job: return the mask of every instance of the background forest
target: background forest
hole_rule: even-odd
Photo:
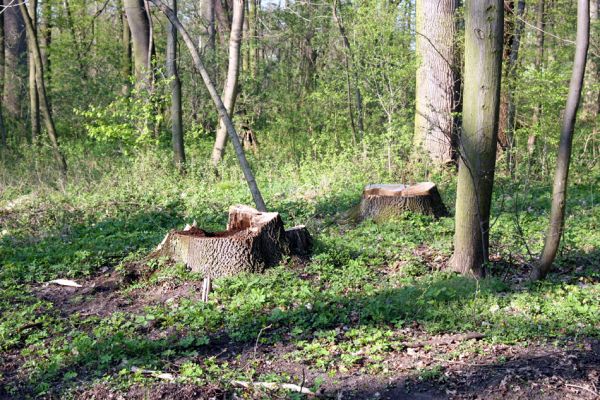
[[[600,47],[597,0],[589,2],[590,33],[584,81],[574,134],[563,231],[557,256],[545,281],[531,282],[548,229],[559,145],[576,48],[577,12],[584,0],[482,0],[502,7],[503,16],[496,30],[497,81],[501,81],[492,147],[493,157],[489,245],[475,269],[456,267],[454,234],[458,203],[460,140],[470,95],[468,87],[486,74],[467,69],[469,9],[478,1],[432,0],[291,1],[231,0],[171,0],[167,5],[176,11],[227,109],[269,211],[279,211],[287,227],[304,223],[315,240],[310,259],[290,258],[261,274],[246,274],[214,280],[209,302],[199,301],[203,278],[179,263],[146,258],[168,231],[194,221],[205,230],[222,231],[231,205],[254,202],[217,110],[185,42],[153,0],[3,0],[0,25],[0,398],[238,398],[399,398],[598,398],[600,387],[600,208],[597,204],[600,184]],[[413,183],[435,181],[450,215],[440,218],[408,212],[390,220],[357,222],[351,217],[369,183]],[[82,288],[46,284],[55,279],[74,279]],[[445,86],[431,84],[431,76],[443,74]]]

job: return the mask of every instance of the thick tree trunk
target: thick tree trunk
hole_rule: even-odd
[[[40,115],[38,95],[36,84],[36,70],[32,46],[33,41],[28,40],[29,47],[28,54],[29,82],[30,118],[31,140],[33,142],[37,141],[40,131]],[[28,5],[33,27],[37,34],[37,0],[29,0]]]
[[[200,73],[207,89],[216,107],[220,117],[224,122],[230,139],[232,143],[242,170],[257,208],[260,211],[267,211],[265,204],[249,164],[246,158],[237,133],[230,117],[202,61],[193,41],[173,11],[159,0],[149,0],[156,6],[166,15],[172,24],[176,27],[183,39],[192,57],[195,67]]]
[[[63,181],[66,179],[67,167],[66,161],[59,147],[55,126],[51,111],[48,102],[44,80],[43,65],[40,49],[36,33],[26,7],[24,3],[19,3],[19,8],[24,20],[30,48],[33,50],[33,59],[36,71],[36,84],[39,97],[41,111],[44,118],[45,125],[51,144],[56,161]]]
[[[459,167],[456,203],[454,250],[450,265],[454,270],[466,275],[479,276],[484,275],[483,264],[488,260],[489,238],[489,222],[495,167],[502,55],[503,27],[503,13],[504,9],[502,0],[467,0],[465,8],[465,77],[462,130],[459,146]]]
[[[535,68],[538,73],[541,72],[543,66],[545,33],[545,0],[539,0],[536,12],[536,47]],[[532,124],[535,129],[539,128],[542,111],[541,104],[535,104],[532,120]],[[534,153],[536,148],[536,136],[533,132],[528,138],[527,148],[530,155],[530,163],[532,162],[531,157]]]
[[[306,254],[310,245],[310,237],[304,227],[296,227],[286,233],[282,220],[278,213],[260,212],[248,206],[239,205],[230,207],[227,231],[212,233],[193,227],[187,230],[170,232],[152,255],[152,257],[162,257],[166,256],[176,261],[184,263],[194,272],[202,273],[205,278],[215,278],[234,275],[245,272],[262,272],[265,268],[273,266],[280,262],[284,255],[292,255],[294,250],[301,254]],[[292,239],[291,247],[288,237]]]
[[[433,216],[437,218],[448,215],[448,213],[435,184],[429,182],[426,182],[411,186],[392,184],[375,184],[367,185],[364,190],[359,208],[359,218],[362,220],[369,218],[379,221],[384,221],[397,216],[408,211],[421,214]]]
[[[149,86],[151,81],[150,75],[151,75],[150,55],[152,52],[150,32],[150,22],[144,4],[144,0],[124,0],[125,10],[131,34],[133,47],[134,67],[136,80],[139,85],[145,86]]]
[[[580,100],[586,63],[589,41],[589,27],[590,23],[589,6],[589,0],[578,0],[577,17],[577,28],[575,56],[567,101],[565,109],[558,152],[557,163],[553,187],[553,192],[549,227],[546,236],[543,250],[538,263],[533,272],[533,279],[543,279],[550,270],[557,253],[564,227],[564,223],[568,182],[568,177],[575,121]]]
[[[172,143],[174,154],[174,162],[178,169],[182,172],[185,162],[185,156],[183,136],[182,108],[181,89],[181,84],[177,68],[177,29],[169,22],[167,29],[167,52],[166,57],[168,77],[171,79],[171,97]],[[177,0],[171,0],[171,5],[174,13],[177,14]]]
[[[15,119],[20,119],[23,113],[21,100],[24,96],[22,90],[26,64],[27,50],[25,27],[22,16],[18,8],[14,5],[4,9],[0,17],[4,16],[5,46],[5,64],[4,87],[3,98],[4,96],[4,104],[7,115]]]
[[[457,78],[456,74],[454,41],[455,37],[455,13],[457,6],[457,0],[442,0],[438,1],[424,0],[417,0],[416,7],[416,50],[419,63],[416,75],[416,98],[415,137],[418,143],[435,163],[440,165],[452,162],[453,158],[452,140],[455,105],[454,98],[455,82]]]
[[[227,76],[223,91],[223,101],[230,118],[232,118],[234,110],[237,93],[240,58],[240,51],[243,31],[244,11],[244,0],[233,0],[233,17],[229,45],[229,62]],[[227,134],[224,122],[221,119],[217,133],[211,159],[213,166],[217,167],[223,156],[227,139]]]

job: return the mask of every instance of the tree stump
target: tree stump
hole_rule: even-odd
[[[234,275],[244,272],[261,272],[266,268],[278,264],[284,255],[303,254],[307,253],[310,242],[310,236],[304,227],[295,227],[286,232],[280,215],[276,212],[260,212],[250,206],[238,205],[230,207],[227,230],[222,232],[208,232],[193,226],[186,230],[170,232],[152,255],[154,257],[167,256],[175,261],[184,263],[194,272],[199,272],[206,278],[215,278]],[[302,240],[290,239],[302,235]],[[298,235],[299,230],[304,233]]]
[[[372,218],[376,220],[385,220],[408,211],[432,216],[438,218],[449,214],[443,202],[435,184],[430,182],[424,182],[411,186],[396,184],[375,184],[367,185],[364,190],[359,208],[359,215],[360,219]]]

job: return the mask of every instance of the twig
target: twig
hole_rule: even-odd
[[[575,388],[587,391],[592,394],[595,398],[600,398],[600,394],[589,388],[584,386],[575,385],[573,384],[565,383],[565,386],[568,387]]]
[[[259,342],[259,340],[263,332],[264,331],[272,327],[272,324],[269,324],[269,325],[262,328],[261,329],[258,334],[256,340],[254,348],[253,357],[255,360],[256,358],[257,349]]]

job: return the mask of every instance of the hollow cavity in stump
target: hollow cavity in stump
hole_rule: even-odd
[[[359,219],[364,219],[371,218],[377,220],[385,220],[408,211],[432,216],[436,218],[447,215],[448,213],[435,184],[430,182],[424,182],[412,186],[397,184],[372,184],[368,185],[364,188],[359,210]]]
[[[234,275],[244,272],[261,272],[266,268],[278,264],[284,255],[307,254],[311,243],[310,236],[304,227],[295,227],[286,232],[280,215],[275,212],[260,212],[250,206],[239,205],[230,207],[227,230],[222,232],[210,232],[194,227],[181,231],[173,231],[168,234],[152,256],[166,256],[178,262],[184,263],[194,272],[199,272],[206,278],[215,278]],[[297,235],[303,239],[295,239]],[[296,234],[300,230],[303,234]]]

